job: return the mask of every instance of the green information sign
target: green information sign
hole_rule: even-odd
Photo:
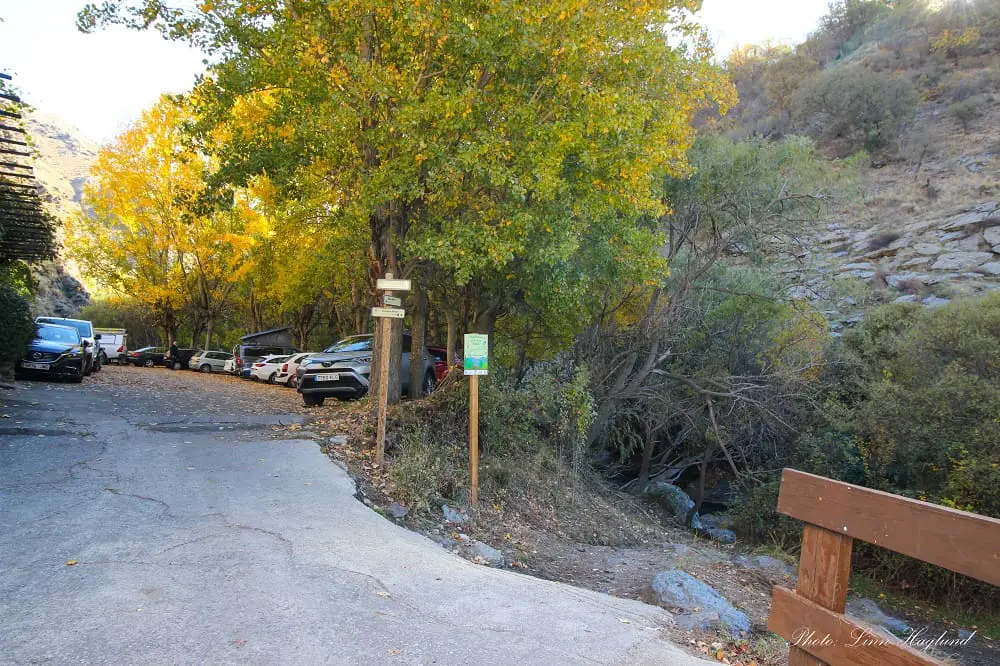
[[[464,337],[464,375],[488,375],[488,336],[484,334],[466,334]]]

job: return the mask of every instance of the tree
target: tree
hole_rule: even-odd
[[[244,193],[235,193],[227,209],[205,208],[202,200],[211,166],[207,157],[190,146],[182,126],[190,120],[189,111],[181,100],[164,97],[138,121],[99,154],[92,171],[94,178],[84,193],[91,210],[67,223],[67,249],[90,277],[113,292],[146,305],[169,341],[177,338],[179,314],[187,305],[199,320],[191,336],[206,330],[206,347],[211,341],[212,327],[238,281],[245,276],[255,238],[267,232],[267,221],[255,212]]]
[[[683,13],[698,4],[688,0],[639,1],[611,4],[569,2],[452,3],[340,2],[245,3],[228,0],[201,3],[199,13],[174,11],[158,0],[119,2],[85,8],[79,19],[85,29],[107,21],[160,29],[166,36],[187,38],[218,53],[219,60],[197,94],[208,128],[219,127],[229,115],[250,107],[260,121],[233,130],[215,152],[221,161],[220,177],[236,184],[266,170],[279,187],[294,190],[301,170],[321,170],[330,190],[330,225],[368,228],[370,278],[386,272],[426,279],[432,265],[477,299],[468,301],[469,326],[489,332],[521,291],[507,276],[524,277],[534,289],[554,267],[569,266],[587,234],[603,233],[607,239],[634,237],[638,219],[663,212],[658,190],[663,176],[684,174],[694,111],[711,102],[727,107],[732,92],[708,61],[709,50],[666,38],[668,33],[698,37]],[[390,401],[398,396],[398,345],[392,352]]]

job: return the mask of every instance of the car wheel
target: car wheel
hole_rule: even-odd
[[[155,363],[153,359],[149,358],[144,361],[143,365],[148,368],[150,368],[154,367]]]
[[[276,372],[272,372],[269,376],[267,380],[268,385],[269,384],[275,384],[276,378]]]
[[[109,362],[105,352],[102,351],[100,355],[100,364],[103,365],[107,365]]]
[[[212,371],[212,366],[209,364],[202,364],[199,369],[201,372],[206,373],[211,373]]]
[[[73,383],[82,383],[84,377],[80,376],[76,376],[69,379]]]
[[[183,366],[180,362],[174,362],[172,366],[173,371],[174,370],[181,370]]]
[[[306,406],[322,406],[324,403],[326,397],[313,394],[303,394],[303,401]]]
[[[289,375],[289,376],[285,383],[287,387],[292,388],[296,388],[297,384],[297,379],[296,375]]]

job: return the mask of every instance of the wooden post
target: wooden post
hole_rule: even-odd
[[[389,376],[389,363],[390,357],[389,350],[391,342],[391,321],[385,318],[378,318],[379,347],[380,351],[379,358],[379,372],[377,397],[378,401],[377,410],[376,455],[376,464],[380,466],[384,463],[385,439]],[[384,306],[384,295],[391,295],[392,291],[383,291],[382,301],[380,304]],[[386,279],[393,279],[393,273],[386,273]]]
[[[478,485],[479,425],[479,375],[469,375],[469,382],[470,397],[469,402],[469,453],[471,504],[476,507],[478,503]]]
[[[800,560],[799,575],[796,593],[836,613],[843,613],[845,609],[852,554],[853,538],[807,523],[804,527]],[[823,666],[827,663],[818,659],[799,647],[791,646],[789,652],[789,666]]]

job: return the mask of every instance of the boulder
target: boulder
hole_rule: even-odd
[[[974,209],[954,216],[945,221],[938,229],[945,231],[964,230],[981,225],[1000,224],[1000,204],[994,201],[981,204]]]
[[[948,304],[951,301],[948,299],[942,298],[935,296],[929,296],[922,300],[923,304],[928,307],[940,307]]]
[[[393,502],[389,505],[388,510],[390,514],[393,518],[398,519],[404,518],[408,513],[408,508],[397,502]]]
[[[973,268],[989,261],[994,258],[992,252],[984,252],[976,251],[974,252],[957,252],[941,255],[931,267],[932,270],[961,270]]]
[[[983,236],[985,242],[991,246],[994,252],[1000,252],[1000,227],[992,227],[985,230]]]
[[[664,482],[654,482],[646,485],[645,494],[656,499],[658,503],[669,511],[673,517],[681,523],[685,524],[687,514],[694,506],[694,501],[678,486]],[[696,513],[692,526],[696,529],[702,526],[699,518]]]
[[[851,617],[887,631],[898,636],[905,637],[913,631],[908,624],[898,618],[885,614],[872,599],[855,597],[848,600],[846,604],[845,614]]]
[[[446,521],[453,523],[460,524],[468,522],[470,519],[468,515],[458,510],[453,509],[446,504],[442,505],[442,512]]]
[[[919,301],[918,296],[911,294],[901,296],[893,301],[895,303],[914,303]]]
[[[678,626],[689,629],[708,629],[714,626],[721,626],[736,638],[743,632],[750,632],[750,622],[748,616],[734,607],[729,601],[719,594],[710,586],[679,569],[673,569],[655,575],[651,588],[657,603],[669,609],[679,609],[684,614],[675,616]]]
[[[762,571],[778,578],[785,579],[793,579],[796,575],[796,571],[795,567],[771,556],[763,555],[738,555],[733,559],[733,563],[744,568]]]
[[[505,563],[504,555],[498,550],[482,542],[473,540],[470,544],[470,547],[474,556],[481,558],[486,561],[489,565],[496,567],[503,567]]]
[[[919,256],[908,259],[900,264],[900,268],[912,268],[918,266],[925,266],[932,261],[933,257],[929,256]]]
[[[988,262],[979,267],[979,270],[988,275],[992,276],[996,276],[1000,275],[1000,262],[993,261],[995,262]]]

